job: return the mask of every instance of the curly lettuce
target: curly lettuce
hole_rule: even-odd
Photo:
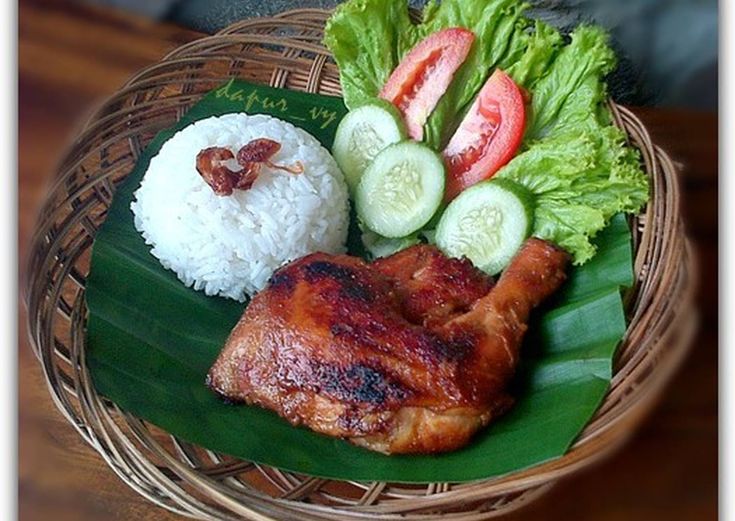
[[[580,26],[571,34],[571,42],[560,51],[553,62],[549,64],[539,80],[533,88],[530,115],[530,120],[527,124],[525,140],[539,139],[556,129],[572,127],[586,123],[591,119],[603,119],[597,123],[609,125],[610,121],[606,116],[604,106],[606,91],[603,79],[616,65],[615,55],[608,45],[607,35],[601,28],[593,26]]]
[[[402,50],[411,47],[415,40],[411,35],[414,31],[409,15],[407,4],[403,1],[385,0],[351,0],[338,6],[333,14],[326,23],[324,41],[325,45],[331,50],[340,69],[340,77],[345,105],[349,108],[353,108],[368,99],[375,98],[404,54]],[[411,41],[402,41],[406,37]]]
[[[484,83],[495,68],[502,68],[531,95],[523,144],[517,156],[495,175],[521,183],[537,197],[533,234],[556,243],[571,253],[577,265],[584,263],[596,253],[591,240],[617,212],[638,212],[648,201],[648,180],[641,168],[638,153],[627,145],[623,133],[613,125],[606,103],[607,95],[604,79],[617,64],[604,30],[594,26],[582,26],[573,32],[568,44],[557,30],[540,21],[529,20],[523,14],[527,6],[514,0],[456,0],[430,1],[423,10],[421,23],[415,24],[410,19],[407,0],[349,0],[338,7],[327,23],[324,42],[332,52],[338,65],[346,106],[351,107],[376,96],[402,58],[417,43],[430,34],[449,27],[465,27],[475,32],[476,40],[468,56],[427,121],[424,130],[426,144],[439,151],[443,148]]]
[[[563,48],[533,89],[533,97],[524,142],[524,150],[495,175],[499,178],[507,178],[520,183],[536,196],[536,205],[533,234],[562,246],[573,255],[576,264],[582,264],[594,256],[595,248],[590,239],[607,224],[612,216],[621,212],[637,213],[648,200],[648,180],[641,168],[638,152],[627,146],[623,132],[612,124],[605,103],[607,97],[603,77],[615,66],[615,57],[608,45],[606,33],[597,27],[581,26],[571,34],[571,43]]]
[[[616,127],[607,127],[596,130],[572,128],[555,134],[530,146],[496,174],[497,178],[506,178],[518,182],[534,194],[536,200],[533,235],[552,241],[572,253],[576,264],[583,264],[594,255],[595,249],[590,239],[607,224],[612,216],[620,212],[637,212],[648,200],[648,186],[646,176],[641,170],[637,153],[624,145],[624,136]]]

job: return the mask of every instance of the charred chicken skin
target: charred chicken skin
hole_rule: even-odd
[[[476,431],[507,410],[513,402],[506,389],[516,367],[529,312],[562,284],[569,255],[547,242],[529,238],[496,284],[467,260],[449,259],[433,246],[419,245],[370,264],[348,255],[310,254],[283,267],[272,276],[267,288],[255,296],[231,334],[208,376],[208,386],[228,399],[270,408],[293,424],[303,424],[320,433],[349,439],[353,443],[384,453],[434,453],[453,450],[465,445]]]

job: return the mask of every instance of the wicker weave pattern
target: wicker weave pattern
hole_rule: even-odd
[[[340,94],[338,71],[320,42],[327,11],[298,9],[276,17],[239,22],[216,35],[186,44],[134,77],[96,112],[66,155],[41,214],[33,240],[28,281],[25,286],[31,341],[46,376],[51,395],[61,412],[127,484],[152,501],[177,513],[204,519],[292,519],[317,520],[380,519],[425,520],[443,513],[443,519],[466,521],[484,519],[518,508],[547,490],[557,480],[591,463],[626,440],[684,356],[696,322],[692,308],[694,262],[679,215],[679,189],[675,166],[664,152],[653,144],[643,124],[628,110],[611,104],[616,123],[628,133],[631,143],[640,149],[652,182],[652,199],[645,214],[634,219],[637,285],[627,295],[630,326],[618,353],[612,386],[599,411],[567,454],[560,459],[499,478],[462,484],[436,483],[414,486],[375,482],[338,482],[303,476],[227,457],[182,441],[118,409],[95,392],[85,365],[84,327],[86,316],[84,290],[92,241],[98,227],[104,219],[116,185],[123,180],[156,132],[173,124],[204,93],[235,77],[285,88],[330,94]]]

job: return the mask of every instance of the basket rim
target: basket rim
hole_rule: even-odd
[[[660,223],[653,211],[653,198],[643,215],[642,230],[637,246],[643,241],[653,240],[654,229],[662,228],[681,247],[680,264],[675,271],[689,281],[677,295],[679,300],[678,323],[659,338],[659,342],[677,346],[659,361],[656,378],[648,377],[636,391],[636,398],[610,422],[590,435],[587,431],[597,418],[597,413],[565,455],[517,472],[464,484],[461,488],[431,494],[430,507],[437,508],[454,504],[459,496],[466,502],[482,499],[496,493],[512,493],[547,487],[557,480],[593,463],[615,449],[626,440],[623,431],[630,431],[656,400],[686,354],[696,326],[696,317],[681,311],[691,309],[696,288],[692,274],[696,273],[696,258],[679,217]],[[232,42],[238,44],[249,43],[239,32],[255,24],[291,24],[305,15],[316,20],[327,17],[330,11],[319,9],[298,9],[282,12],[275,16],[240,21],[213,35],[194,40],[171,51],[158,62],[138,72],[90,116],[74,143],[86,143],[117,114],[105,112],[123,95],[135,91],[136,86],[161,69],[189,64],[194,59],[200,59],[201,48]],[[28,329],[31,345],[40,361],[55,405],[123,480],[143,495],[165,507],[186,515],[192,515],[192,510],[178,510],[152,496],[149,491],[120,469],[107,452],[110,445],[95,430],[95,417],[81,423],[70,414],[70,407],[60,393],[58,370],[51,359],[48,343],[54,335],[40,334],[37,324],[42,307],[35,292],[39,274],[36,270],[28,270],[28,279],[22,285],[22,297],[28,311]],[[646,128],[631,110],[610,101],[614,121],[629,134],[635,132],[637,143],[645,143],[648,153],[641,150],[646,170],[652,177],[663,176],[669,189],[667,202],[674,201],[665,215],[678,214],[680,188],[675,164],[662,149],[654,144]],[[216,482],[194,471],[182,461],[170,455],[164,447],[147,446],[160,456],[169,455],[167,463],[174,474],[196,487],[206,487],[209,498],[232,512],[258,519],[270,519],[259,510],[233,500],[231,496],[218,490]],[[50,220],[48,214],[59,210],[52,207],[53,194],[63,190],[69,174],[77,164],[71,151],[62,162],[48,194],[40,220]],[[315,506],[293,500],[261,497],[252,500],[266,502],[277,516],[286,501],[288,507],[284,512],[315,512]],[[38,226],[34,229],[30,259],[45,252],[50,227]],[[87,403],[87,414],[98,415],[103,400],[87,382],[74,382],[98,402],[97,406]],[[384,508],[379,505],[368,505],[358,509],[361,513],[389,514],[395,506]],[[635,267],[638,280],[643,278],[647,259],[639,259],[640,247],[636,253]],[[634,300],[642,288],[638,287],[632,292],[631,309],[635,309],[641,302]],[[305,44],[308,51],[325,55],[325,49]],[[203,507],[198,514],[210,519],[213,512]],[[633,323],[631,319],[623,342],[628,342]],[[312,19],[302,23],[308,27],[319,26]],[[135,457],[145,462],[146,456],[140,454]],[[134,424],[135,418],[122,412]],[[78,362],[83,363],[83,347]],[[49,264],[49,255],[41,266]],[[606,393],[602,407],[609,398]],[[115,433],[124,438],[123,432]]]

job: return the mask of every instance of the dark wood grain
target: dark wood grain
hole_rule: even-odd
[[[506,520],[562,520],[577,519],[649,521],[711,520],[717,517],[717,365],[718,361],[717,306],[717,230],[717,115],[657,109],[640,109],[635,112],[646,122],[656,142],[683,164],[684,210],[691,236],[695,239],[703,273],[699,302],[702,326],[689,356],[661,403],[626,447],[602,463],[558,484],[549,494]],[[23,260],[39,207],[62,152],[90,111],[137,70],[158,60],[165,52],[200,35],[183,29],[67,2],[21,1],[19,9],[19,256]],[[151,505],[121,482],[56,410],[48,394],[42,375],[25,337],[25,310],[19,305],[19,513],[23,520],[153,520],[184,519]]]

